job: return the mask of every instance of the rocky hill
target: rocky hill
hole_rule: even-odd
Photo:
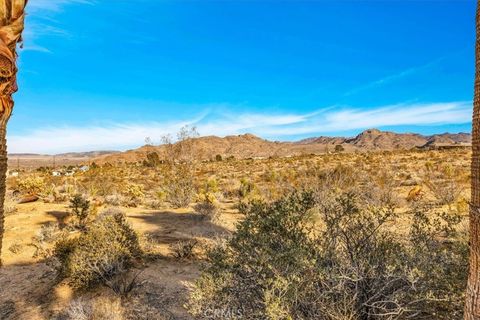
[[[213,159],[218,155],[224,159],[230,157],[238,159],[252,158],[281,157],[305,154],[319,154],[329,152],[334,152],[337,145],[342,146],[344,152],[386,150],[397,150],[417,148],[456,147],[467,147],[471,142],[471,134],[465,133],[452,134],[447,133],[428,136],[412,133],[397,133],[375,129],[370,129],[362,132],[355,137],[350,138],[342,137],[315,137],[293,142],[282,142],[266,140],[251,134],[221,137],[213,136],[207,136],[193,139],[193,152],[199,160],[208,160]],[[125,152],[102,155],[92,160],[98,163],[135,162],[145,160],[148,153],[157,152],[161,159],[164,153],[164,146],[143,146],[143,147]]]

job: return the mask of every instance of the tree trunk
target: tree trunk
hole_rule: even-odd
[[[480,248],[480,6],[477,2],[476,21],[476,46],[475,50],[476,60],[476,67],[474,91],[474,98],[472,140],[471,186],[470,225],[470,244],[469,273],[466,294],[466,300],[464,314],[464,319],[469,320],[480,319]]]
[[[1,258],[2,246],[4,231],[4,203],[6,188],[7,154],[6,143],[6,126],[11,114],[14,103],[13,104],[12,94],[17,91],[16,76],[17,71],[16,64],[16,49],[17,45],[21,40],[21,36],[24,26],[24,9],[28,0],[0,0],[0,267],[2,263]]]
[[[4,118],[0,120],[0,267],[2,263],[1,256],[3,239],[4,231],[4,202],[6,191],[6,183],[7,161],[7,155],[6,132],[6,126],[8,119],[4,117],[5,114],[1,116]]]

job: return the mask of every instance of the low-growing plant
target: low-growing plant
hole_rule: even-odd
[[[113,276],[110,275],[111,271],[104,269],[100,271],[107,271],[106,273],[102,272],[100,274],[107,274],[107,277],[103,276],[104,285],[111,289],[115,294],[119,296],[126,297],[130,294],[133,289],[138,286],[138,278],[142,271],[131,273],[125,268],[125,264],[121,261],[116,261],[109,266],[110,269],[115,271]]]
[[[5,216],[8,216],[13,214],[17,212],[18,210],[17,206],[13,203],[12,202],[8,202],[6,201],[4,205],[4,212]]]
[[[95,299],[78,298],[72,301],[64,313],[62,318],[66,318],[68,320],[125,320],[125,312],[122,306],[120,299],[105,297],[100,297]]]
[[[86,231],[77,238],[69,238],[63,239],[57,242],[54,249],[53,256],[58,262],[57,268],[62,278],[67,278],[69,283],[75,288],[88,288],[100,283],[105,283],[106,280],[111,278],[131,266],[135,258],[141,256],[141,250],[137,235],[127,222],[124,213],[108,214],[100,215],[97,221],[93,222]]]
[[[255,192],[256,188],[255,184],[249,180],[242,178],[240,181],[240,187],[238,190],[238,195],[240,199],[244,199],[245,198],[251,194]]]
[[[440,205],[450,205],[456,201],[462,193],[463,189],[459,181],[458,180],[461,175],[459,171],[450,165],[440,165],[426,164],[426,172],[423,180],[424,184],[428,187],[435,197]]]
[[[49,222],[42,225],[40,229],[37,233],[32,239],[31,245],[36,249],[33,255],[34,258],[45,258],[50,254],[49,249],[52,243],[62,236],[62,233],[59,227],[58,223],[53,222]]]
[[[18,188],[22,193],[29,194],[40,194],[44,191],[45,187],[45,182],[43,178],[41,177],[35,177],[31,176],[33,177],[28,177],[19,181],[18,182]]]
[[[226,245],[213,248],[207,255],[208,264],[202,276],[197,282],[190,301],[190,310],[195,315],[205,314],[207,309],[216,309],[233,308],[237,310],[244,310],[244,319],[255,319],[266,318],[273,312],[272,308],[275,302],[267,296],[275,291],[273,284],[283,279],[293,282],[283,288],[288,291],[285,295],[289,297],[296,295],[298,299],[315,301],[313,296],[307,297],[308,291],[306,287],[300,288],[305,282],[302,275],[309,275],[315,263],[315,244],[309,237],[310,230],[305,223],[308,219],[310,209],[313,208],[314,200],[311,194],[293,196],[270,205],[257,201],[250,205],[245,218],[239,225],[236,232]],[[288,297],[283,302],[293,303]]]
[[[202,220],[206,220],[213,221],[217,220],[218,208],[216,204],[216,198],[214,194],[210,192],[209,192],[198,195],[199,201],[194,207],[195,212],[199,214]]]
[[[126,187],[124,193],[128,200],[128,201],[127,205],[130,206],[135,207],[142,203],[145,198],[145,193],[143,185],[131,183],[129,183]]]
[[[214,202],[203,201],[202,202],[195,204],[194,208],[195,212],[199,214],[202,220],[215,221],[217,218],[218,209]]]
[[[16,241],[9,246],[8,250],[14,254],[18,254],[22,251],[24,247],[22,243],[18,241]]]
[[[172,252],[172,256],[177,259],[181,260],[185,260],[192,259],[195,255],[194,249],[197,247],[198,243],[199,242],[195,239],[191,239],[187,240],[182,240],[172,244],[170,248]]]
[[[106,204],[113,206],[120,206],[127,202],[126,201],[124,196],[120,194],[113,194],[105,196],[104,200]]]
[[[445,319],[460,318],[462,310],[462,297],[466,279],[467,245],[455,232],[460,219],[455,213],[427,213],[417,209],[413,215],[412,230],[406,239],[399,236],[388,227],[396,222],[397,216],[393,206],[365,200],[365,195],[351,192],[336,194],[323,192],[314,198],[313,193],[295,193],[271,204],[257,201],[245,207],[245,219],[238,224],[237,230],[225,245],[215,247],[207,253],[207,264],[191,295],[189,309],[195,315],[203,315],[209,310],[241,310],[241,319],[407,319]]]

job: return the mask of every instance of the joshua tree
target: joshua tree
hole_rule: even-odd
[[[14,104],[12,94],[17,91],[16,76],[17,69],[16,66],[16,60],[17,56],[16,51],[17,44],[21,42],[21,36],[24,26],[24,9],[28,0],[0,0],[0,258],[4,228],[4,201],[6,189],[7,154],[6,141],[6,126],[12,112]]]
[[[472,132],[472,153],[471,176],[471,195],[470,218],[470,257],[469,261],[470,267],[466,295],[466,299],[464,319],[467,320],[480,319],[480,6],[477,2],[476,21],[476,69],[474,89],[473,129]]]

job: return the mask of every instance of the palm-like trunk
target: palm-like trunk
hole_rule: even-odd
[[[470,266],[469,275],[466,293],[466,300],[464,318],[466,320],[480,319],[480,249],[480,6],[477,2],[476,23],[476,67],[474,91],[473,128],[472,133],[472,153],[471,176],[471,196],[470,219],[470,257],[469,262]]]
[[[17,90],[16,79],[16,49],[17,45],[21,40],[21,35],[24,25],[24,11],[27,0],[0,0],[0,266],[1,262],[2,243],[4,231],[4,203],[6,188],[7,156],[6,139],[6,126],[11,114],[14,105],[12,95]]]

